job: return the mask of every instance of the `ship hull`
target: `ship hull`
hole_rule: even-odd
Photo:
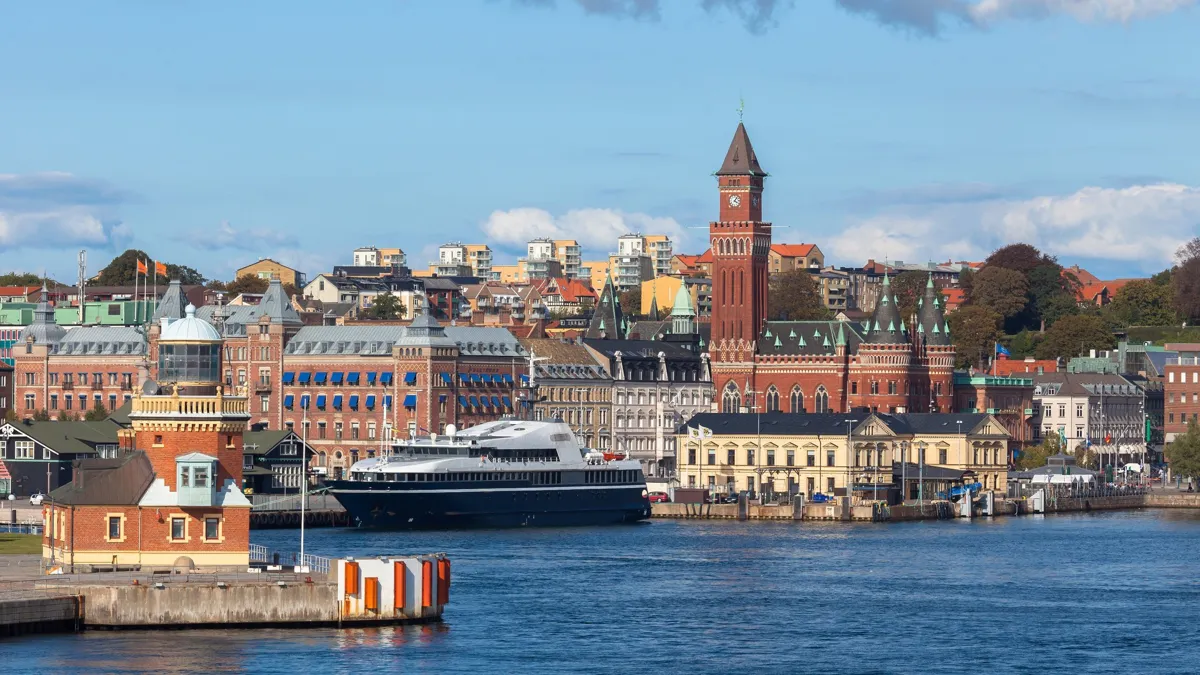
[[[472,528],[551,527],[610,525],[636,522],[650,518],[650,505],[643,485],[578,488],[563,487],[463,490],[390,490],[366,489],[352,481],[334,481],[329,491],[362,526],[383,529],[449,529]]]

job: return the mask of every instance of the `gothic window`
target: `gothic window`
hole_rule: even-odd
[[[829,405],[829,397],[827,392],[823,385],[818,387],[814,396],[814,411],[817,413],[826,413],[830,412]]]
[[[800,387],[796,385],[793,389],[790,396],[790,410],[794,413],[801,413],[805,412],[804,405],[804,395]]]
[[[722,412],[727,413],[736,413],[740,411],[741,403],[741,397],[737,385],[732,382],[728,383],[722,396]]]
[[[775,386],[771,385],[766,394],[766,412],[780,412],[779,399],[779,393]]]

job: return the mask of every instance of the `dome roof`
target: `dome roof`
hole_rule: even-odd
[[[189,342],[220,342],[222,338],[215,328],[207,322],[195,317],[196,308],[190,304],[185,309],[186,317],[168,323],[162,331],[159,338],[159,342],[170,342],[174,341]]]

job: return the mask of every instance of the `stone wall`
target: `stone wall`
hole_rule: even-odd
[[[240,583],[226,588],[204,584],[167,584],[160,589],[150,585],[127,585],[115,586],[87,585],[75,586],[69,589],[83,599],[85,625],[89,627],[133,627],[225,625],[338,623],[337,586],[331,583],[251,584]]]

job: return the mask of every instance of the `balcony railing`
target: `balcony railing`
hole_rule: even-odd
[[[92,390],[99,391],[103,390],[103,386],[104,386],[102,381],[98,382],[93,382],[91,385]]]
[[[137,418],[176,417],[210,417],[249,416],[248,399],[239,397],[225,397],[153,396],[133,398],[132,403],[131,416]]]
[[[63,382],[61,386],[63,390],[74,390],[74,382],[69,380]]]

